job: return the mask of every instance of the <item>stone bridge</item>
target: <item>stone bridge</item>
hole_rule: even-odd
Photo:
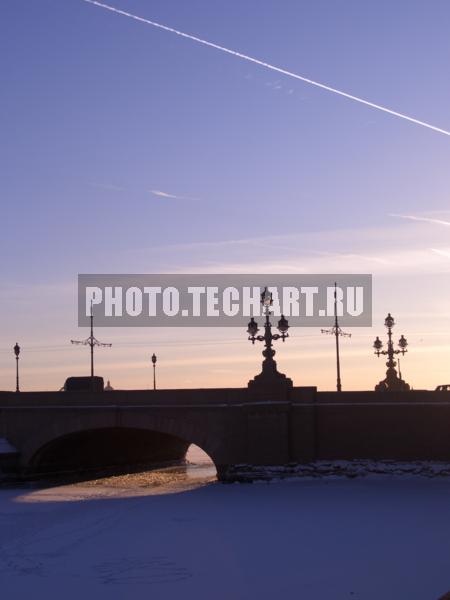
[[[284,387],[276,393],[262,388],[256,391],[249,388],[123,391],[100,392],[0,392],[0,436],[11,445],[10,451],[0,454],[0,470],[23,477],[55,471],[85,470],[108,467],[135,467],[183,459],[190,444],[196,444],[210,456],[221,480],[234,480],[249,465],[256,467],[275,466],[282,469],[319,460],[355,459],[394,460],[400,461],[427,460],[450,462],[450,393],[425,391],[395,392],[317,392],[316,388]]]

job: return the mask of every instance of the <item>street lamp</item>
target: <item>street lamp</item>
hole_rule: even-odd
[[[16,392],[20,392],[19,385],[19,363],[20,347],[16,341],[16,343],[13,349],[16,359]]]
[[[323,333],[335,336],[336,358],[336,369],[337,377],[336,382],[337,392],[341,392],[342,388],[340,362],[339,337],[351,337],[351,334],[345,332],[340,328],[338,320],[337,307],[337,284],[335,281],[334,288],[334,326],[330,329],[321,329],[321,333]]]
[[[395,325],[394,319],[389,312],[385,320],[385,325],[388,331],[388,339],[387,350],[383,350],[383,343],[377,335],[373,345],[377,357],[383,355],[389,357],[386,363],[387,369],[386,374],[386,378],[375,387],[375,391],[386,391],[399,390],[408,391],[410,387],[397,373],[396,369],[397,363],[394,359],[396,355],[400,354],[404,355],[407,351],[408,342],[402,334],[398,342],[398,349],[394,349],[394,344],[392,340],[392,330]]]
[[[153,389],[156,390],[156,366],[157,358],[154,352],[151,358],[151,359],[153,366]]]
[[[275,378],[284,380],[285,383],[292,385],[291,380],[287,379],[286,376],[278,372],[276,367],[276,363],[274,359],[275,351],[272,346],[272,342],[280,339],[284,342],[289,335],[288,333],[289,325],[287,319],[282,315],[278,322],[277,328],[280,333],[272,333],[272,325],[270,321],[270,313],[273,302],[272,293],[265,287],[261,295],[261,304],[263,308],[263,316],[265,316],[264,329],[264,335],[258,335],[259,327],[253,316],[248,324],[248,339],[253,344],[257,341],[264,342],[264,349],[262,353],[264,357],[262,365],[262,373],[256,377],[253,381],[267,381],[269,377],[271,381]]]

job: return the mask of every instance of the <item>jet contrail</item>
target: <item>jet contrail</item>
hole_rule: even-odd
[[[287,76],[304,82],[368,106],[427,128],[446,135],[450,137],[450,131],[445,130],[431,124],[427,123],[377,104],[329,86],[312,80],[292,72],[270,64],[255,58],[180,31],[170,27],[127,12],[94,0],[83,0],[83,1],[155,27],[175,34],[182,37],[221,51]]]

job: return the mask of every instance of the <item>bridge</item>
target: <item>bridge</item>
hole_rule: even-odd
[[[425,391],[357,392],[318,392],[315,388],[285,386],[251,388],[154,390],[95,392],[0,392],[0,437],[9,442],[9,451],[0,452],[0,475],[27,477],[50,472],[99,469],[112,466],[126,468],[182,460],[190,444],[195,444],[207,453],[216,466],[218,478],[223,481],[237,480],[249,467],[275,467],[288,470],[294,465],[309,464],[319,460],[358,459],[408,461],[416,460],[450,461],[450,393]]]

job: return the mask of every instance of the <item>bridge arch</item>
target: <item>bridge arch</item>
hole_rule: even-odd
[[[126,415],[126,418],[107,419],[100,417],[94,420],[91,415],[84,419],[78,415],[75,421],[68,419],[58,420],[56,425],[41,430],[27,441],[22,451],[22,462],[25,469],[32,472],[41,472],[63,470],[71,470],[75,467],[89,469],[118,466],[161,463],[183,459],[189,446],[193,444],[202,449],[211,459],[217,469],[221,450],[221,441],[209,435],[207,430],[199,424],[185,419],[181,420],[154,415],[142,414],[133,416]]]

